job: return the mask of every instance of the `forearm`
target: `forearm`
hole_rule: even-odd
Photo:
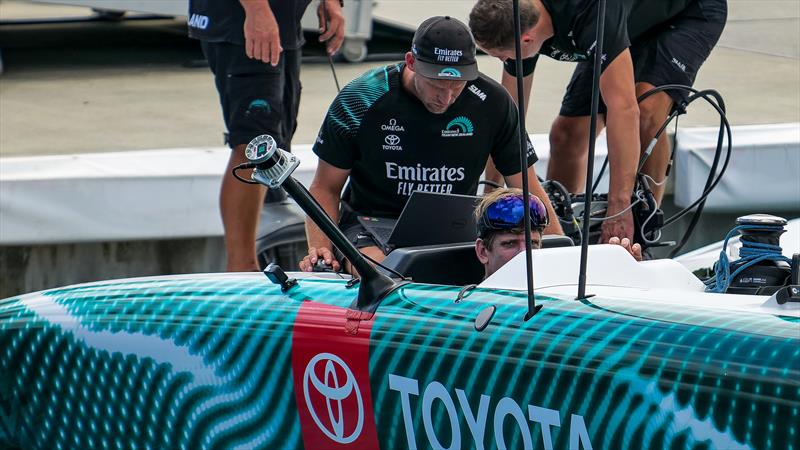
[[[609,182],[608,211],[609,216],[619,213],[630,205],[640,151],[639,128],[639,110],[636,97],[632,58],[627,48],[610,63],[600,78],[600,90],[607,107],[606,121],[610,178]],[[630,222],[630,215],[623,221]],[[626,232],[632,232],[632,230],[622,230]]]
[[[245,11],[246,15],[250,15],[252,13],[259,13],[268,12],[271,16],[272,12],[267,0],[239,0],[239,2]]]
[[[512,76],[503,70],[501,79],[501,83],[513,100],[515,104],[519,105],[518,98],[518,93],[516,77]],[[526,112],[530,104],[530,95],[532,88],[533,74],[532,74],[525,77],[523,81],[523,88],[525,98],[524,107]]]
[[[640,152],[639,129],[639,114],[638,107],[634,106],[615,110],[609,109],[607,116],[607,138],[610,175],[609,186],[609,214],[614,214],[629,206],[633,190]]]
[[[487,161],[485,170],[484,179],[489,182],[502,186],[504,182],[503,176],[497,169],[493,162],[492,158],[489,158]],[[484,194],[488,193],[494,190],[496,188],[492,185],[485,185],[484,188]]]
[[[312,184],[309,191],[333,222],[338,226],[340,201],[339,194]],[[309,248],[313,247],[318,248],[322,247],[331,248],[332,246],[330,241],[316,224],[307,216],[305,224],[307,239]]]

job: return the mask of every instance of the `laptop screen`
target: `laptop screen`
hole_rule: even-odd
[[[412,194],[400,216],[389,239],[388,244],[393,248],[428,245],[451,244],[461,242],[473,241],[477,238],[476,224],[474,210],[479,198],[474,196],[450,194],[442,194],[417,191]]]

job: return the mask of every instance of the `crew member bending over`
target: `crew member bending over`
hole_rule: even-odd
[[[601,99],[598,131],[607,126],[610,179],[607,220],[603,224],[602,243],[614,236],[633,237],[633,219],[629,208],[641,151],[645,149],[673,107],[686,99],[687,91],[660,92],[637,105],[637,97],[655,87],[670,84],[692,85],[699,69],[719,39],[727,19],[727,0],[608,0],[606,10],[600,88]],[[583,192],[585,183],[593,72],[598,4],[597,0],[520,0],[521,44],[526,85],[529,92],[537,56],[544,55],[560,61],[578,61],[563,99],[561,110],[550,131],[551,155],[547,178],[559,181],[572,192]],[[470,15],[470,25],[480,48],[506,62],[503,84],[516,94],[512,0],[478,0]],[[647,160],[642,171],[656,181],[650,185],[660,203],[670,153],[668,142],[663,134],[653,153]]]

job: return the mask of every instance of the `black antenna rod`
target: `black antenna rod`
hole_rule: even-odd
[[[327,56],[334,81],[337,89],[337,93],[341,91],[340,85],[338,79],[334,66],[333,55],[327,52],[327,43],[325,43]],[[322,4],[323,19],[325,23],[325,31],[327,31],[330,25],[327,7],[325,0],[321,0]]]
[[[599,8],[597,22],[596,42],[594,60],[591,105],[590,126],[587,169],[584,204],[582,229],[581,252],[579,275],[579,283],[577,300],[582,300],[586,298],[586,274],[588,258],[588,243],[592,193],[593,169],[597,131],[597,119],[600,93],[599,84],[603,54],[604,22],[606,6],[606,0],[598,0]]]
[[[527,164],[528,140],[525,125],[525,114],[522,61],[521,42],[521,29],[519,5],[519,0],[513,0],[513,10],[515,33],[515,53],[519,131],[520,155],[520,166],[521,170],[524,210],[524,221],[526,248],[527,285],[528,301],[528,310],[524,318],[525,321],[529,320],[541,309],[543,305],[536,305],[534,291],[533,268],[531,239],[530,198]]]

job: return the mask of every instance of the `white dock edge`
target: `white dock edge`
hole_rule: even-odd
[[[74,155],[0,158],[0,245],[16,245],[186,238],[223,235],[218,206],[219,185],[229,154],[228,148],[189,148],[82,154]],[[707,210],[729,210],[735,202],[736,209],[750,212],[768,207],[800,212],[800,123],[792,124],[734,127],[734,153],[729,170],[717,191],[709,199]],[[711,159],[708,143],[715,143],[716,128],[681,130],[677,155],[676,199],[694,199],[708,174],[698,167]],[[302,162],[293,176],[307,186],[311,180],[318,161],[309,145],[297,145],[292,148]],[[531,137],[540,159],[535,168],[539,176],[545,175],[549,156],[548,135],[538,134]],[[594,168],[596,174],[608,152],[602,136],[598,142]],[[607,188],[607,172],[597,191],[605,192]]]
[[[230,151],[226,148],[207,148],[203,149],[177,149],[99,153],[74,155],[0,158],[0,245],[17,245],[162,239],[222,236],[222,227],[218,204],[220,184]],[[315,170],[317,159],[308,146],[300,146],[295,151],[301,159],[301,165],[294,174],[298,180],[308,185]]]
[[[223,235],[218,205],[219,188],[230,150],[220,147],[153,150],[28,157],[0,158],[0,245],[19,245],[186,238]],[[302,161],[293,176],[307,187],[311,183],[318,159],[308,145],[293,145],[293,151]],[[536,173],[545,174],[548,155],[547,135],[533,135],[532,139],[540,157]],[[596,167],[600,166],[606,153],[604,143],[599,143]]]
[[[733,153],[730,164],[722,180],[708,198],[705,207],[706,212],[724,212],[776,210],[800,214],[800,123],[738,126],[732,127],[733,141]],[[680,207],[688,206],[701,196],[713,161],[717,143],[718,127],[679,129],[677,137],[675,190],[675,203]],[[719,164],[721,168],[725,154]]]

